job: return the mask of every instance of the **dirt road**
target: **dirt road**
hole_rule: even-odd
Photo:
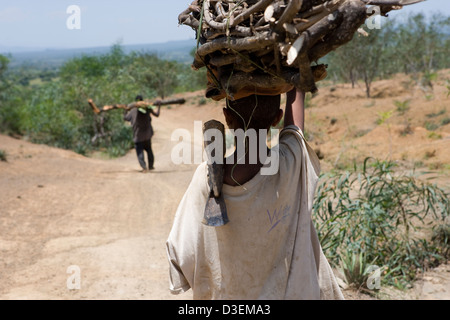
[[[221,110],[215,103],[199,106],[198,93],[193,95],[186,105],[162,110],[161,117],[153,121],[155,132],[153,143],[156,159],[154,172],[142,174],[133,149],[124,157],[113,160],[83,157],[72,152],[35,144],[0,135],[0,149],[6,151],[7,162],[0,161],[0,299],[192,299],[191,292],[178,296],[170,295],[168,288],[168,264],[166,259],[165,244],[176,208],[186,189],[197,165],[175,165],[171,160],[171,151],[176,142],[171,142],[171,133],[178,128],[188,129],[193,136],[193,120],[222,119]],[[429,296],[424,296],[420,291],[416,298],[449,298],[449,268],[444,266],[443,281],[439,280],[439,287],[423,285]],[[79,271],[80,289],[69,287],[77,282],[66,282],[77,274],[70,270],[73,265]],[[192,148],[201,148],[197,141]],[[437,278],[430,277],[430,284]]]
[[[170,143],[171,134],[181,122],[189,124],[185,129],[193,131],[193,118],[209,120],[221,108],[202,108],[201,114],[189,112],[184,113],[170,112],[153,121],[156,133],[152,143],[156,154],[155,171],[142,174],[133,149],[124,157],[114,160],[106,160],[87,158],[68,151],[30,143],[0,135],[0,147],[7,152],[7,162],[0,162],[0,299],[173,299],[178,297],[170,294],[168,288],[168,264],[166,259],[165,244],[177,205],[189,183],[196,165],[174,165],[170,157],[172,148],[177,142]],[[67,280],[74,273],[67,273],[69,266],[79,266],[81,289],[68,290]],[[190,300],[190,293],[179,297]]]

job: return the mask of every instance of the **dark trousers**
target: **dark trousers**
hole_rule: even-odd
[[[154,162],[154,157],[151,146],[151,141],[149,140],[147,141],[137,142],[135,143],[135,147],[138,159],[140,165],[144,170],[147,169],[144,154],[144,149],[147,153],[149,167],[147,168],[149,169],[153,168]]]

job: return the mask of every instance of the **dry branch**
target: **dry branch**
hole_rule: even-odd
[[[117,109],[130,110],[134,108],[145,108],[151,106],[159,106],[177,104],[184,104],[186,99],[180,98],[178,99],[172,99],[151,101],[147,100],[134,102],[127,104],[122,104],[106,105],[99,109],[92,99],[88,99],[88,103],[96,114],[100,114],[102,112],[113,110]]]
[[[385,16],[387,12],[424,0],[241,0],[195,0],[188,8],[179,15],[179,23],[192,27],[196,32],[199,45],[194,56],[193,69],[207,67],[209,83],[207,95],[216,100],[226,97],[235,98],[243,95],[240,91],[272,94],[278,90],[280,94],[288,88],[294,86],[306,92],[317,92],[315,82],[323,78],[326,74],[323,65],[321,77],[317,76],[311,64],[349,41],[369,16],[368,6],[375,5],[380,6],[380,12]]]

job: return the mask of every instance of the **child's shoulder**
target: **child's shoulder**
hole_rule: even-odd
[[[289,125],[282,129],[280,133],[280,137],[282,137],[290,134],[302,139],[304,139],[304,136],[302,130],[298,127],[294,125]]]
[[[302,148],[303,144],[304,140],[305,142],[303,133],[299,127],[292,125],[290,125],[281,130],[279,137],[280,146],[287,146],[291,149],[295,149],[299,153]]]

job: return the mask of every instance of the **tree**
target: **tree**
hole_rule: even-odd
[[[417,74],[423,72],[427,72],[441,68],[449,67],[448,52],[446,49],[446,43],[448,46],[449,38],[450,17],[445,17],[440,14],[434,15],[428,22],[423,14],[410,16],[407,20],[399,24],[396,31],[392,36],[398,62],[402,64],[403,72]]]
[[[393,32],[394,26],[394,21],[383,22],[381,29],[376,29],[368,30],[364,36],[363,33],[356,33],[350,42],[331,53],[328,61],[331,65],[331,72],[333,72],[341,79],[352,82],[352,88],[358,79],[364,80],[365,90],[367,98],[371,98],[371,84],[377,77],[389,75],[395,71],[390,66],[393,54],[391,48],[392,47],[390,38]]]
[[[0,55],[0,92],[6,85],[4,75],[8,67],[10,61],[6,56]]]
[[[367,36],[359,37],[356,41],[357,48],[354,62],[356,65],[356,71],[363,80],[365,85],[367,98],[371,98],[371,85],[375,78],[382,74],[387,67],[386,62],[390,61],[386,57],[389,53],[389,37],[392,31],[392,23],[386,22],[381,29],[374,29],[369,32]]]
[[[178,80],[177,63],[172,61],[162,60],[158,58],[155,54],[143,53],[137,53],[135,59],[132,72],[137,81],[148,87],[155,89],[158,95],[162,99],[174,92],[175,89],[178,84]]]
[[[330,65],[329,74],[333,74],[338,80],[349,81],[354,85],[357,80],[363,80],[365,85],[367,98],[371,96],[370,90],[372,81],[378,78],[384,79],[396,73],[402,72],[408,74],[413,74],[415,79],[422,84],[426,82],[429,87],[436,70],[450,67],[450,60],[448,54],[450,47],[450,18],[438,14],[427,20],[422,14],[410,15],[405,19],[398,18],[394,20],[383,21],[380,29],[368,30],[367,38],[356,33],[350,42],[329,54],[327,61]]]
[[[18,87],[14,85],[14,82],[9,79],[6,75],[8,68],[10,60],[6,56],[0,55],[0,128],[1,132],[10,134],[14,133],[15,134],[19,133],[19,123],[18,125],[19,113],[18,106],[21,101],[21,91]]]
[[[328,62],[331,67],[329,73],[333,74],[339,79],[346,81],[351,82],[353,89],[357,80],[357,76],[356,65],[354,62],[357,51],[357,46],[355,38],[361,36],[358,34],[354,35],[354,39],[345,45],[340,47],[335,51],[330,54],[328,58]]]
[[[336,64],[335,70],[343,79],[351,81],[353,87],[358,78],[364,81],[367,99],[371,97],[371,83],[379,73],[381,57],[386,45],[382,40],[383,36],[379,30],[372,30],[365,36],[360,34],[356,34],[351,42],[337,49],[330,59],[330,63]]]

